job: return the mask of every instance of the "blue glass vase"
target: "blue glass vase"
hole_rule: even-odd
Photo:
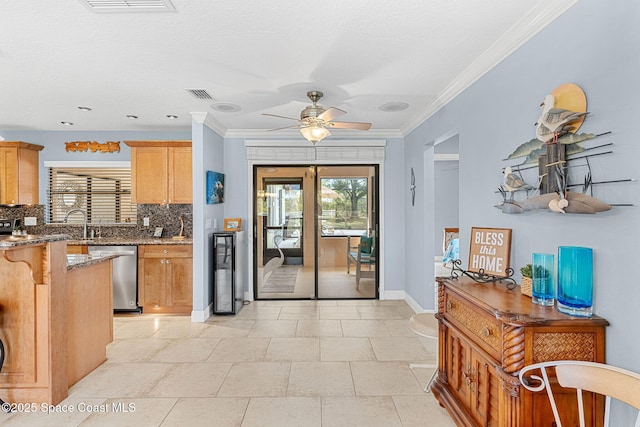
[[[534,253],[532,255],[532,302],[539,305],[548,306],[553,306],[555,302],[555,298],[556,292],[555,288],[554,259],[554,254]]]
[[[591,248],[567,246],[560,246],[558,249],[558,278],[557,307],[559,311],[570,315],[588,317],[592,316],[593,308],[593,257]]]

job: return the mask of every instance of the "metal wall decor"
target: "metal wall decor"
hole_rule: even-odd
[[[108,141],[104,143],[100,143],[96,141],[74,141],[72,142],[65,142],[65,148],[66,152],[88,152],[86,151],[106,153],[120,152],[120,141]]]
[[[552,212],[563,213],[592,214],[609,210],[614,206],[631,206],[625,203],[611,204],[603,202],[594,197],[593,190],[596,185],[635,181],[631,178],[596,181],[592,180],[592,166],[589,159],[594,157],[613,153],[605,148],[614,144],[608,143],[586,147],[582,144],[595,138],[610,134],[610,131],[599,133],[577,133],[588,113],[586,109],[586,97],[580,87],[574,84],[564,84],[559,86],[546,96],[541,104],[541,113],[536,123],[536,137],[518,146],[505,160],[525,158],[520,164],[506,166],[503,171],[503,181],[498,190],[504,200],[496,206],[504,213],[512,214],[537,209],[547,209]],[[516,200],[515,194],[526,194],[524,200]],[[529,171],[538,172],[534,176]]]
[[[413,207],[415,204],[415,187],[416,189],[415,180],[415,175],[413,167],[411,167],[411,182],[410,186],[411,196],[411,201]]]

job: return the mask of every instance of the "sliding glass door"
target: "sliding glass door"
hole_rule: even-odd
[[[341,166],[255,166],[254,171],[254,264],[254,293],[258,299],[296,299],[377,298],[379,246],[377,236],[377,166]]]
[[[376,227],[375,166],[318,166],[317,171],[316,189],[318,204],[317,227],[317,293],[319,298],[377,298],[377,251]]]

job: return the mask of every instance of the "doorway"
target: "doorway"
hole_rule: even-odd
[[[259,299],[378,299],[378,263],[380,251],[378,235],[378,182],[376,165],[343,165],[265,166],[254,166],[254,257],[254,295]]]

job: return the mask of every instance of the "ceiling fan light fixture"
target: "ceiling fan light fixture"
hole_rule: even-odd
[[[322,140],[326,137],[332,135],[326,128],[318,126],[307,126],[309,127],[304,127],[300,129],[301,134],[310,142],[314,144]]]

